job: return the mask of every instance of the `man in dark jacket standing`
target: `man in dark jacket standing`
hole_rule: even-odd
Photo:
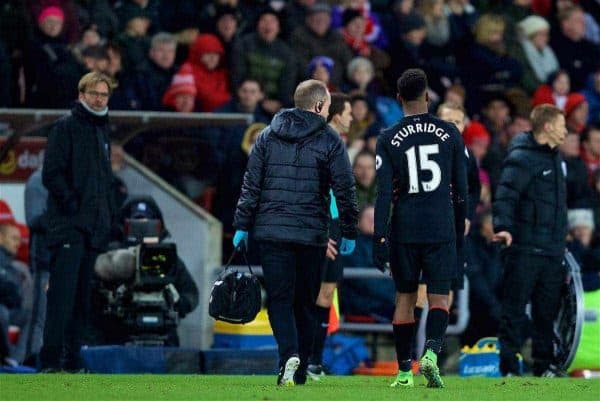
[[[250,229],[254,229],[254,237],[260,244],[260,253],[268,299],[267,307],[270,321],[279,349],[280,367],[277,385],[305,384],[306,369],[314,337],[313,310],[319,289],[323,262],[328,241],[330,200],[329,191],[331,187],[337,202],[342,239],[339,252],[345,256],[353,251],[356,235],[357,211],[355,187],[349,160],[340,137],[326,124],[331,98],[325,85],[321,81],[309,80],[299,84],[294,93],[295,108],[281,111],[258,138],[249,159],[243,185],[234,220],[235,233],[233,242],[235,247],[246,241]]]
[[[507,246],[503,255],[505,280],[499,337],[501,346],[500,370],[505,375],[520,375],[517,356],[524,341],[522,330],[527,318],[525,312],[526,303],[532,302],[532,318],[536,333],[533,338],[534,375],[554,376],[560,373],[553,363],[553,324],[558,312],[565,273],[563,261],[566,245],[567,224],[566,185],[564,162],[557,150],[558,145],[562,144],[566,134],[565,117],[559,109],[551,105],[540,105],[531,112],[532,132],[518,134],[511,142],[508,155],[504,162],[493,208],[494,240],[502,242]]]
[[[108,113],[107,105],[113,86],[112,80],[103,74],[92,72],[83,76],[78,85],[79,99],[70,114],[57,122],[49,134],[42,175],[43,183],[49,194],[47,209],[49,227],[47,239],[51,254],[49,287],[47,295],[47,310],[41,359],[42,369],[48,373],[61,369],[76,371],[80,369],[79,353],[82,331],[85,325],[90,296],[91,273],[97,254],[106,247],[109,238],[111,217],[110,194],[112,175],[110,160]],[[64,347],[64,363],[60,362]]]

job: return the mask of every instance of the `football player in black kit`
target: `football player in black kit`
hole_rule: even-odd
[[[456,221],[464,221],[467,209],[467,184],[464,147],[460,133],[454,125],[428,114],[427,76],[421,69],[409,69],[402,74],[397,83],[398,94],[405,116],[398,124],[381,132],[377,143],[376,162],[378,189],[375,211],[374,262],[382,271],[389,262],[397,293],[396,306],[392,323],[398,361],[400,369],[392,387],[414,387],[411,366],[411,356],[416,326],[414,318],[414,310],[420,277],[427,285],[429,311],[427,319],[425,352],[420,361],[421,370],[428,382],[428,387],[444,387],[437,364],[437,355],[441,349],[448,322],[448,298],[451,282],[456,273]],[[391,221],[389,217],[391,203],[393,207]]]

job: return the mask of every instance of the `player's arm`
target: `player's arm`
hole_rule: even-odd
[[[392,184],[393,176],[392,160],[384,143],[384,139],[380,136],[377,141],[376,150],[377,197],[375,204],[375,221],[374,236],[375,240],[382,238],[386,238],[388,233],[388,228],[390,208],[392,197],[393,188]]]
[[[375,221],[373,251],[373,257],[375,264],[380,270],[384,271],[386,265],[389,261],[388,231],[389,217],[393,191],[393,171],[390,154],[387,149],[382,135],[380,135],[377,142],[376,151],[377,192],[377,196],[375,204]]]
[[[268,128],[260,134],[256,141],[249,158],[236,211],[233,226],[238,230],[248,232],[253,225],[256,212],[260,197],[264,175],[266,146],[264,137]]]
[[[494,240],[505,242],[509,247],[512,242],[512,234],[514,231],[514,226],[516,210],[521,195],[525,190],[532,177],[531,167],[527,165],[527,160],[514,153],[506,158],[502,170],[493,205],[493,220],[494,230],[496,234]]]
[[[339,220],[342,237],[348,239],[355,239],[357,235],[358,210],[354,177],[352,171],[348,155],[339,136],[335,135],[334,139],[335,143],[329,157],[329,166],[331,181],[331,189],[335,197],[335,203],[339,212]]]
[[[456,135],[454,136],[456,139],[453,157],[452,168],[452,183],[454,205],[455,221],[460,222],[464,222],[467,217],[468,207],[468,193],[467,178],[466,159],[464,151],[464,146],[461,135],[456,130]],[[461,236],[464,231],[464,227],[456,234]]]

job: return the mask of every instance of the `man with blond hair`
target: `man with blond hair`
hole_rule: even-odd
[[[566,170],[558,148],[564,141],[567,132],[564,113],[554,106],[545,104],[535,107],[531,114],[532,132],[519,133],[511,142],[503,166],[493,206],[494,241],[502,242],[506,247],[503,251],[504,275],[504,289],[499,336],[500,344],[500,370],[503,375],[522,375],[517,356],[525,340],[523,330],[528,320],[525,311],[526,305],[531,301],[531,313],[534,330],[532,349],[534,375],[551,377],[563,375],[559,368],[554,363],[554,336],[553,325],[559,310],[562,289],[566,271],[562,263],[566,247],[567,223],[566,188]]]
[[[108,101],[114,87],[111,77],[92,71],[82,77],[78,85],[79,97],[70,114],[57,121],[49,134],[42,175],[43,183],[49,194],[47,207],[48,223],[48,245],[50,249],[50,274],[43,345],[40,356],[43,371],[49,373],[64,370],[78,372],[81,368],[79,356],[82,332],[87,319],[90,300],[90,285],[92,270],[97,254],[105,248],[108,242],[112,210],[110,198],[112,174],[110,156]]]

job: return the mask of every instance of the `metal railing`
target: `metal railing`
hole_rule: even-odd
[[[110,124],[120,126],[118,140],[119,144],[125,144],[140,133],[151,130],[156,131],[163,129],[220,126],[228,126],[240,124],[252,124],[254,115],[245,113],[187,113],[143,111],[110,111]],[[17,144],[22,136],[26,136],[52,124],[58,119],[70,113],[69,109],[16,109],[0,108],[0,122],[8,123],[7,140],[0,148],[0,163],[4,158],[9,150]]]
[[[451,335],[458,335],[465,331],[469,321],[470,315],[468,304],[469,296],[469,282],[465,276],[464,289],[459,291],[455,298],[456,308],[458,319],[456,323],[448,326],[446,334]],[[366,323],[344,322],[343,317],[340,326],[340,330],[358,332],[392,333],[393,329],[391,323]],[[382,273],[378,270],[373,268],[345,268],[343,274],[344,279],[374,278],[391,280],[391,277]],[[419,329],[417,336],[417,349],[423,349],[425,335],[424,330],[428,309],[424,308]],[[248,266],[239,265],[229,267],[242,272],[249,272]],[[264,275],[260,266],[252,266],[252,272],[258,276]]]

